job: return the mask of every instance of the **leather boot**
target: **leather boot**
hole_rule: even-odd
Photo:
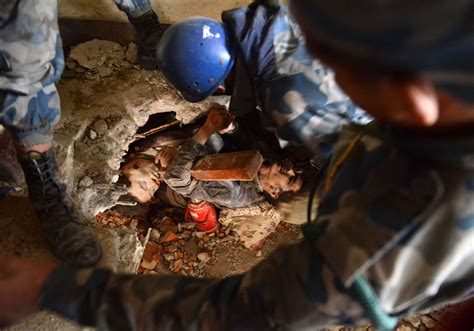
[[[156,47],[162,34],[162,29],[158,18],[156,14],[153,10],[149,10],[148,12],[138,17],[129,17],[129,20],[136,30],[138,41],[138,62],[141,67],[145,69],[151,69],[149,70],[157,69],[156,54]]]
[[[30,200],[31,200],[46,237],[52,247],[53,253],[63,261],[74,266],[82,267],[94,265],[100,260],[102,253],[100,243],[85,221],[81,219],[75,209],[71,199],[67,194],[65,184],[59,179],[58,168],[54,151],[51,149],[45,153],[30,152],[20,160],[28,187]]]

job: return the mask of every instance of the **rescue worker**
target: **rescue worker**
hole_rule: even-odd
[[[308,53],[299,29],[284,6],[280,6],[278,1],[261,0],[254,2],[248,6],[222,12],[222,24],[215,20],[203,17],[188,18],[169,27],[163,35],[157,47],[157,59],[160,69],[164,75],[186,100],[193,102],[201,101],[216,92],[231,94],[229,109],[231,114],[240,116],[260,109],[262,125],[268,130],[275,131],[278,138],[299,145],[304,145],[314,154],[323,159],[327,158],[330,154],[337,135],[343,125],[349,122],[364,124],[370,121],[370,117],[354,105],[346,95],[338,88],[331,70],[316,60]]]
[[[308,54],[300,32],[284,6],[280,7],[279,2],[270,0],[256,1],[249,6],[222,12],[223,24],[205,17],[194,17],[175,24],[168,29],[159,43],[162,32],[158,18],[151,6],[151,0],[114,0],[120,10],[126,13],[136,31],[139,46],[138,59],[141,66],[147,69],[156,69],[158,64],[165,77],[179,90],[185,99],[191,102],[201,101],[216,92],[231,94],[230,113],[239,116],[260,109],[263,127],[276,133],[278,138],[298,145],[305,144],[315,156],[315,162],[320,163],[332,153],[332,146],[342,126],[349,122],[365,124],[372,118],[356,107],[336,85],[332,71]]]
[[[43,262],[2,261],[0,286],[0,316],[3,323],[13,322],[41,308],[47,308],[81,323],[107,329],[312,329],[333,324],[358,324],[369,317],[380,330],[392,329],[401,316],[472,297],[474,280],[474,171],[474,100],[473,95],[474,23],[471,18],[474,1],[456,0],[366,1],[357,4],[343,0],[292,0],[291,9],[305,33],[311,50],[334,68],[338,80],[346,92],[379,120],[369,127],[349,127],[343,131],[321,188],[323,192],[316,220],[305,227],[305,240],[301,243],[280,249],[248,272],[223,279],[198,279],[180,276],[118,275],[103,269],[75,269]],[[466,327],[472,329],[472,319]]]
[[[71,200],[66,193],[66,187],[59,177],[53,143],[53,127],[58,122],[60,114],[60,100],[55,84],[59,79],[64,68],[64,60],[61,40],[58,30],[56,1],[52,0],[43,1],[25,0],[18,1],[6,0],[0,6],[0,123],[9,130],[16,144],[19,161],[23,169],[28,187],[29,196],[41,225],[54,253],[65,262],[78,266],[89,266],[94,264],[101,258],[101,247],[96,237],[75,209]]]

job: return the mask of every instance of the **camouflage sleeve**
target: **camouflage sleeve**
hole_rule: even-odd
[[[43,288],[41,306],[61,314],[82,324],[95,325],[100,329],[109,330],[121,329],[125,330],[192,329],[219,330],[240,328],[255,330],[278,329],[300,329],[313,328],[333,323],[353,323],[361,318],[362,311],[359,305],[351,298],[326,265],[313,246],[306,241],[297,245],[280,248],[268,258],[246,273],[218,280],[212,279],[202,279],[179,276],[127,275],[117,275],[101,269],[91,270],[76,270],[66,267],[59,267],[50,275]]]
[[[196,185],[196,180],[191,177],[190,171],[194,162],[205,150],[205,146],[198,143],[192,139],[188,139],[182,146],[178,152],[173,158],[169,165],[164,179],[167,185],[175,192],[182,195],[188,195],[192,192]]]

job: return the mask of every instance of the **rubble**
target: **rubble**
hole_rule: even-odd
[[[98,214],[96,218],[98,223],[105,227],[134,229],[139,232],[139,236],[145,243],[145,234],[149,232],[149,239],[146,243],[138,273],[148,273],[152,271],[160,274],[172,272],[190,276],[207,277],[206,267],[212,262],[218,248],[231,244],[237,244],[239,240],[224,228],[219,229],[217,234],[207,234],[196,229],[193,223],[184,221],[184,216],[181,210],[170,208],[159,211],[150,221],[150,213],[139,215],[124,215],[115,210],[108,210]],[[147,227],[151,227],[148,232]]]
[[[150,114],[175,112],[176,119],[187,125],[216,102],[225,103],[229,98],[212,98],[199,103],[190,103],[184,100],[174,88],[170,86],[159,71],[150,71],[138,69],[131,64],[134,45],[129,45],[126,50],[119,44],[107,41],[93,40],[74,47],[66,62],[68,72],[57,85],[61,99],[62,114],[60,122],[55,128],[58,162],[70,194],[86,217],[92,218],[98,213],[114,206],[124,194],[128,193],[128,188],[116,184],[120,174],[119,169],[124,155],[128,152],[130,143],[136,140],[136,131],[148,121]],[[92,185],[89,180],[79,184],[86,177],[92,179]]]
[[[70,70],[80,73],[84,73],[84,75],[87,79],[96,80],[101,78],[110,76],[122,67],[128,68],[137,61],[133,62],[133,46],[129,46],[128,57],[126,57],[126,52],[122,46],[115,42],[96,39],[74,46],[71,50],[69,57],[66,61],[66,67]]]
[[[138,49],[137,44],[136,44],[132,42],[130,43],[129,43],[125,52],[125,56],[126,60],[132,64],[136,64],[137,63],[138,53]]]
[[[271,204],[265,201],[253,206],[231,210],[233,209],[228,209],[221,211],[219,220],[222,224],[236,232],[240,239],[243,245],[247,248],[257,251],[262,247],[268,235],[274,232],[279,224],[283,219],[279,213],[275,210]]]

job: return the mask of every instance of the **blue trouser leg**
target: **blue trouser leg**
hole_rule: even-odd
[[[58,121],[60,117],[60,101],[56,87],[53,83],[46,86],[35,94],[27,94],[27,95],[11,92],[5,92],[4,96],[3,105],[0,111],[0,122],[9,129],[17,145],[23,147],[29,147],[41,144],[51,143],[53,140],[53,134],[52,130],[54,126]]]
[[[150,10],[151,10],[151,1],[149,0],[114,0],[115,4],[117,5],[119,9],[127,14],[127,16],[136,18],[137,17],[141,16]]]

